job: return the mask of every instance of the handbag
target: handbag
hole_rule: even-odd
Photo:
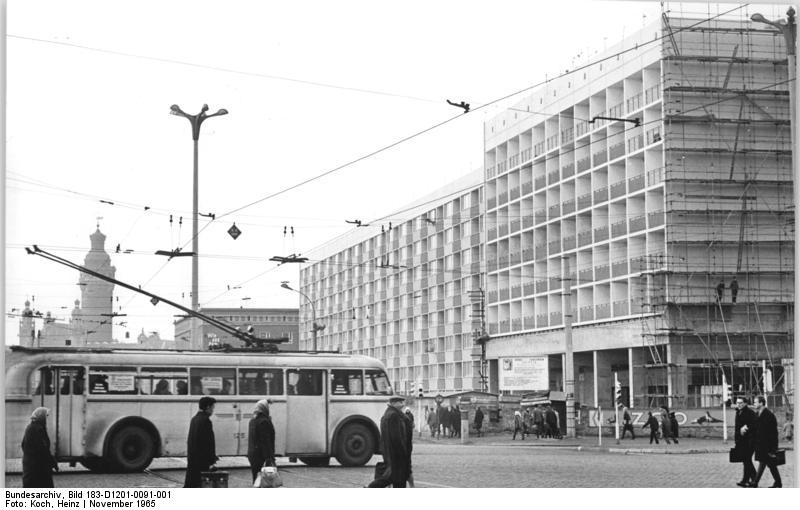
[[[774,453],[770,453],[768,454],[771,459],[774,459],[774,463],[776,466],[785,465],[785,449],[779,449]]]
[[[262,467],[255,480],[253,486],[255,488],[275,488],[283,486],[282,480],[277,468],[273,466],[269,466],[265,467]]]
[[[739,463],[744,462],[744,460],[737,449],[738,448],[731,448],[729,452],[729,462],[732,463]]]

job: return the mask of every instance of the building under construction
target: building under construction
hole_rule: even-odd
[[[486,277],[490,392],[516,389],[503,381],[507,358],[545,358],[550,390],[564,387],[565,315],[572,317],[576,399],[583,405],[608,407],[612,404],[614,372],[620,378],[625,402],[640,408],[664,405],[685,409],[720,406],[725,382],[738,394],[769,393],[771,406],[785,405],[786,394],[792,392],[793,234],[790,109],[787,58],[783,36],[766,25],[752,23],[744,8],[731,15],[709,19],[664,16],[659,21],[598,56],[593,64],[554,79],[485,125]]]

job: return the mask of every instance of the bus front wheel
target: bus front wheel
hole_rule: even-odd
[[[362,466],[368,462],[372,456],[375,450],[375,441],[373,436],[369,430],[363,425],[359,423],[352,423],[345,426],[340,432],[338,436],[336,458],[339,463],[344,466]]]
[[[109,446],[109,459],[117,470],[124,472],[136,472],[141,471],[149,466],[155,454],[155,444],[153,438],[147,431],[140,427],[135,425],[130,425],[122,428],[114,434]]]

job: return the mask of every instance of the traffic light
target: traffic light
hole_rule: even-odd
[[[423,398],[423,388],[421,384],[418,387],[418,396],[420,399]]]
[[[722,399],[724,403],[729,403],[733,396],[732,386],[728,383],[723,372],[722,379]]]
[[[614,395],[616,404],[620,404],[623,403],[621,382],[618,380],[616,380],[615,383]]]

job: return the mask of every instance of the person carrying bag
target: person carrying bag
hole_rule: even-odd
[[[279,478],[275,464],[275,431],[271,420],[268,400],[261,400],[256,403],[253,413],[253,418],[249,421],[248,434],[248,451],[247,455],[251,470],[254,486],[262,487],[256,478],[265,478],[264,471],[268,467],[273,468],[275,473],[269,472],[268,479]]]

